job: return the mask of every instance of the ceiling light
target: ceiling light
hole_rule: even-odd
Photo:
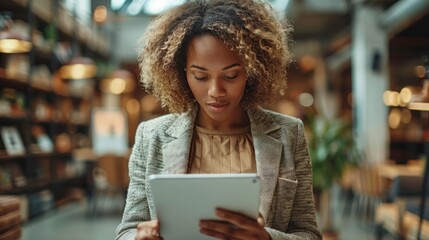
[[[32,43],[28,40],[20,35],[15,33],[10,29],[10,25],[13,25],[10,22],[9,26],[6,26],[6,29],[0,32],[0,52],[3,53],[25,53],[30,51],[32,47]]]
[[[62,79],[76,80],[83,79],[89,79],[95,77],[97,72],[97,68],[92,59],[84,57],[74,57],[67,63],[60,68],[59,72]]]

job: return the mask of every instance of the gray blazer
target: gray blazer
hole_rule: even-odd
[[[261,180],[260,211],[266,222],[266,228],[272,239],[322,239],[316,221],[312,187],[312,175],[311,164],[302,122],[298,119],[259,108],[252,108],[247,111],[250,120],[251,130],[255,152],[257,172]],[[134,239],[138,222],[156,219],[147,176],[160,173],[186,173],[197,109],[187,113],[175,115],[171,114],[141,123],[136,132],[136,139],[129,162],[129,169],[130,183],[122,221],[117,230],[117,239]]]

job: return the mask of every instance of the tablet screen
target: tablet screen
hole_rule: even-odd
[[[216,208],[222,208],[241,213],[251,218],[257,219],[259,212],[259,202],[260,184],[259,177],[255,174],[162,174],[158,175],[151,175],[149,179],[152,197],[154,202],[156,215],[160,223],[160,231],[161,235],[165,240],[176,239],[214,239],[205,235],[199,234],[199,221],[203,219],[218,219],[214,213]]]

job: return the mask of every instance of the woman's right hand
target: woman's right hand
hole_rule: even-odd
[[[135,239],[136,240],[159,240],[163,238],[159,236],[159,229],[160,225],[158,220],[151,220],[153,221],[148,221],[142,222],[137,225],[137,233]]]

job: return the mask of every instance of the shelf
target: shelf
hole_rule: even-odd
[[[1,122],[3,126],[3,124],[16,124],[29,123],[29,121],[25,116],[21,117],[15,117],[1,116],[0,114],[0,122]]]
[[[86,46],[87,48],[92,50],[101,56],[108,57],[109,53],[109,44],[107,36],[103,36],[103,34],[80,22],[74,19],[73,15],[67,10],[60,6],[57,14],[58,18],[57,25],[60,34],[65,35],[65,39],[71,39],[77,36],[80,43]],[[36,21],[45,24],[50,24],[53,18],[52,11],[53,7],[51,6],[58,0],[38,0],[37,4],[33,0],[32,8]],[[14,17],[22,20],[27,21],[27,13],[28,0],[2,0],[0,3],[0,11],[11,11],[13,8]]]
[[[32,183],[25,186],[16,188],[16,187],[10,189],[6,189],[0,190],[0,194],[2,195],[7,194],[17,195],[22,194],[34,193],[51,187],[55,185],[61,184],[65,184],[77,181],[82,181],[84,180],[84,176],[77,176],[73,177],[54,179],[27,179],[27,182]]]
[[[35,89],[35,91],[49,94],[53,94],[54,92],[51,88],[43,86],[35,85],[37,84],[32,84],[31,86],[34,91]]]
[[[33,121],[35,124],[46,125],[51,125],[68,126],[85,127],[89,126],[90,124],[90,122],[79,122],[63,121],[49,120],[45,120],[33,119]]]
[[[27,79],[18,79],[10,78],[6,76],[2,73],[0,73],[0,80],[2,87],[6,87],[13,88],[19,90],[26,90],[29,85]],[[3,72],[2,70],[1,72]]]
[[[0,162],[5,161],[11,161],[22,160],[27,159],[25,158],[29,155],[20,155],[12,156],[6,155],[8,156],[0,156]]]
[[[63,153],[51,152],[53,153],[32,153],[32,155],[36,158],[64,158],[66,157],[71,158],[71,152]]]
[[[74,177],[70,177],[62,178],[52,179],[51,184],[65,184],[74,182],[78,181],[82,181],[85,177],[86,176],[72,176]]]
[[[0,162],[5,161],[10,161],[23,160],[31,157],[39,159],[40,158],[64,158],[71,159],[72,153],[70,152],[66,152],[62,153],[58,152],[54,152],[52,153],[35,153],[20,155],[12,156],[8,155],[4,155],[0,156]]]
[[[49,186],[50,182],[46,180],[42,180],[32,179],[33,180],[27,179],[27,182],[32,184],[27,184],[26,186],[15,188],[17,187],[15,187],[11,189],[4,190],[0,190],[0,194],[9,194],[16,195],[32,193],[40,191],[45,189]]]
[[[106,64],[110,53],[108,33],[100,29],[94,24],[84,24],[66,9],[61,1],[53,0],[0,0],[0,11],[12,12],[12,18],[19,27],[21,23],[27,34],[33,33],[32,39],[33,47],[29,53],[22,54],[22,59],[12,59],[6,54],[0,54],[1,60],[5,63],[23,64],[18,66],[21,73],[14,75],[10,64],[6,74],[6,69],[0,68],[0,86],[3,102],[3,115],[0,115],[0,125],[15,128],[18,132],[25,148],[24,154],[17,156],[8,156],[5,149],[0,151],[0,165],[2,173],[7,172],[3,177],[8,178],[2,186],[8,189],[0,189],[0,194],[11,194],[26,195],[30,198],[33,194],[47,190],[52,193],[53,201],[59,205],[68,201],[67,195],[75,189],[85,192],[88,169],[75,159],[73,152],[73,147],[89,139],[90,131],[90,111],[97,102],[93,101],[94,95],[88,94],[83,94],[79,87],[63,80],[57,75],[61,65],[71,55],[66,53],[62,56],[56,56],[53,46],[64,42],[64,49],[68,52],[68,45],[78,45],[79,53],[93,58],[97,63]],[[44,148],[39,146],[38,136],[48,137],[54,148]],[[3,149],[10,146],[8,138],[0,138]],[[30,219],[40,212],[29,211]],[[40,149],[52,150],[52,152],[41,152]],[[50,43],[50,39],[55,39],[55,44]],[[72,172],[80,176],[69,176]]]

